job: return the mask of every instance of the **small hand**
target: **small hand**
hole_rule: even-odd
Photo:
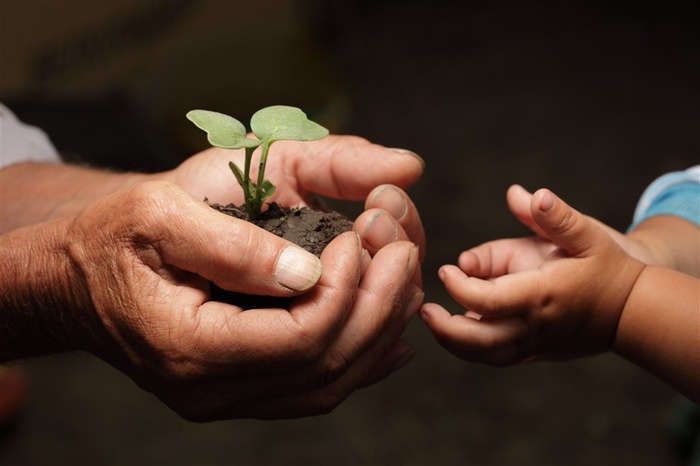
[[[643,241],[641,241],[634,236],[626,235],[614,229],[592,217],[586,216],[587,219],[596,224],[602,229],[629,254],[639,260],[647,264],[667,265],[651,247]],[[547,239],[547,234],[537,223],[534,219],[531,212],[530,206],[532,194],[519,185],[512,185],[507,192],[507,199],[509,208],[516,218],[535,233],[541,237]]]
[[[644,265],[628,255],[598,223],[574,210],[547,190],[540,190],[530,198],[530,216],[542,237],[486,243],[463,253],[459,260],[460,268],[445,265],[440,271],[440,276],[451,296],[472,314],[452,316],[438,304],[425,304],[420,315],[444,347],[463,359],[495,365],[505,365],[532,360],[569,358],[609,349],[627,296]]]

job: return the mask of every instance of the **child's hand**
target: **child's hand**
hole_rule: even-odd
[[[442,266],[439,275],[451,296],[461,305],[469,310],[466,315],[451,315],[438,304],[425,304],[421,310],[421,316],[443,346],[456,355],[466,360],[496,365],[505,365],[537,359],[565,359],[608,350],[611,346],[622,310],[629,294],[644,265],[626,253],[600,223],[579,213],[547,190],[540,190],[530,197],[522,188],[510,188],[509,203],[515,215],[537,233],[539,237],[493,241],[464,252],[459,259],[459,266]],[[529,197],[529,213],[523,208],[522,199]]]
[[[599,226],[631,256],[647,264],[665,266],[674,268],[673,252],[668,250],[668,241],[657,241],[642,233],[636,231],[629,235],[624,234],[614,229],[592,217],[585,216],[592,222]],[[512,185],[507,192],[507,200],[509,208],[515,217],[523,224],[542,237],[547,238],[547,234],[536,222],[533,218],[530,207],[531,200],[533,195],[519,185]],[[689,247],[682,239],[687,236],[693,237],[680,229],[688,226],[678,224],[684,220],[668,216],[663,222],[672,222],[671,226],[667,224],[660,226],[674,233],[680,230],[682,234],[674,234],[674,241],[679,247],[681,255],[686,255]],[[654,222],[659,222],[655,218]]]

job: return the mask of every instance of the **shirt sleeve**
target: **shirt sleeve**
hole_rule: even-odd
[[[46,134],[39,128],[22,123],[7,107],[0,103],[0,168],[18,163],[31,161],[53,163],[61,163],[61,159],[57,151]]]
[[[668,173],[658,178],[648,186],[642,195],[637,205],[630,231],[646,219],[659,215],[672,215],[681,217],[700,227],[700,165],[681,171]]]

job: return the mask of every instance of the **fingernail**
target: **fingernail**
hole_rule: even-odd
[[[366,241],[373,247],[379,249],[390,243],[394,242],[398,237],[398,233],[394,221],[385,212],[381,211],[374,215],[368,224],[363,235]]]
[[[372,258],[367,250],[363,248],[362,250],[361,265],[361,270],[363,275],[368,269],[371,263]]]
[[[541,201],[540,202],[539,210],[546,213],[553,209],[554,205],[554,198],[551,192],[547,191],[543,194]]]
[[[369,208],[379,208],[386,211],[399,221],[404,218],[408,210],[408,206],[406,200],[396,188],[390,185],[385,185],[378,190],[371,199]]]
[[[414,293],[411,297],[408,304],[407,309],[408,313],[411,317],[415,315],[422,305],[425,297],[425,293],[418,287],[414,287]]]
[[[407,270],[411,276],[415,272],[418,265],[420,253],[419,255],[419,246],[413,246],[410,252]]]
[[[423,321],[428,321],[430,318],[430,313],[431,315],[429,308],[425,306],[427,305],[422,305],[419,311],[419,318]]]
[[[438,269],[438,275],[439,279],[443,282],[446,280],[447,276],[447,271],[445,267],[443,266]]]
[[[357,241],[358,249],[359,249],[361,254],[364,254],[364,252],[362,240],[361,236],[356,232],[351,230],[352,233],[354,233],[356,241]]]
[[[398,148],[386,148],[389,150],[396,153],[401,154],[409,155],[413,157],[418,160],[423,168],[427,167],[426,166],[424,159],[414,152],[406,149]]]
[[[314,255],[301,248],[294,246],[287,246],[281,253],[278,259],[275,269],[275,280],[281,285],[295,291],[305,291],[315,285],[321,275],[322,268],[320,260]]]

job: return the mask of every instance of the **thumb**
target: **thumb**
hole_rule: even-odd
[[[222,289],[258,295],[289,296],[308,290],[316,284],[321,274],[321,262],[316,256],[289,242],[246,221],[221,214],[181,191],[170,193],[169,201],[173,202],[175,197],[179,198],[176,218],[165,216],[160,224],[159,240],[155,245],[160,253],[164,263],[196,274],[214,283]]]
[[[609,237],[595,224],[588,218],[567,204],[548,189],[539,189],[532,197],[530,205],[531,214],[537,225],[549,240],[572,256],[580,256],[585,255],[593,248],[604,243]]]
[[[522,224],[526,226],[536,234],[540,236],[546,236],[542,230],[537,224],[533,218],[530,207],[532,198],[533,195],[520,185],[515,184],[510,186],[506,194],[506,198],[508,207],[511,212]]]

